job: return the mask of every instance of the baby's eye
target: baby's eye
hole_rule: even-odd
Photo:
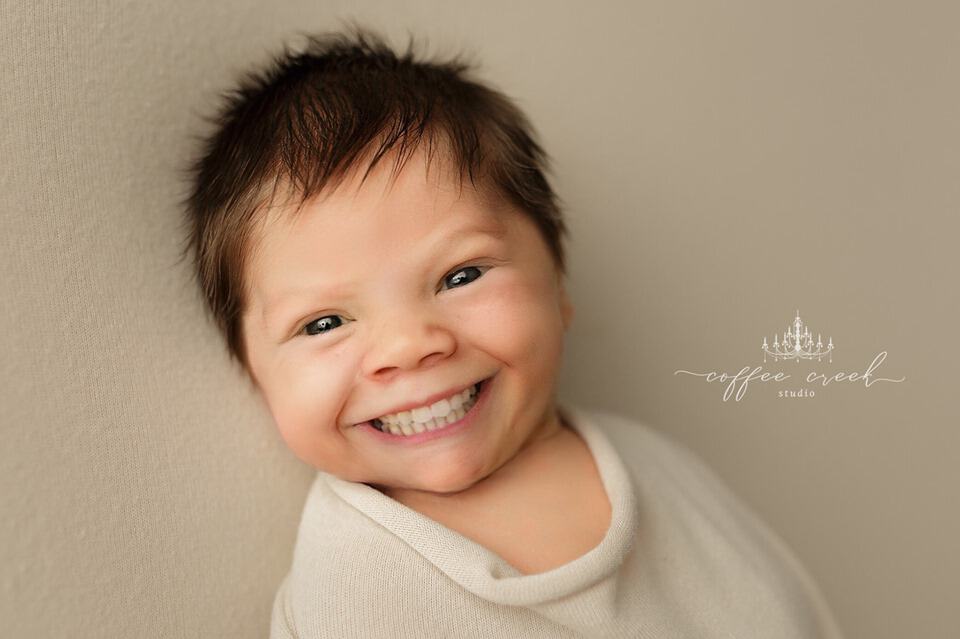
[[[463,284],[472,282],[479,278],[483,273],[482,269],[486,267],[470,266],[466,266],[458,269],[446,277],[444,278],[444,282],[449,284],[452,287],[457,287]],[[466,273],[471,274],[475,273],[477,275],[462,275]]]
[[[302,331],[308,335],[315,335],[325,333],[344,324],[338,315],[327,315],[314,320],[308,323],[303,327]]]
[[[458,269],[444,278],[444,283],[451,288],[461,287],[478,279],[490,266],[466,266]],[[300,333],[312,336],[327,333],[340,326],[344,323],[339,315],[327,315],[311,321],[303,326]]]

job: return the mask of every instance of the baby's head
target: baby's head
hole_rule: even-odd
[[[419,60],[411,51],[395,55],[379,36],[359,30],[311,38],[304,52],[286,52],[268,69],[245,79],[215,119],[216,127],[191,171],[187,236],[198,282],[231,356],[241,365],[265,400],[285,442],[306,463],[344,479],[391,491],[458,492],[490,475],[532,442],[560,429],[554,387],[573,310],[565,290],[564,225],[556,198],[545,176],[547,159],[524,116],[505,96],[469,78],[466,63]]]

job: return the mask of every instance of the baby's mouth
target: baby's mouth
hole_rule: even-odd
[[[412,436],[423,432],[441,429],[459,420],[474,407],[483,387],[490,377],[475,384],[464,392],[439,402],[429,407],[422,407],[392,415],[387,415],[382,418],[375,418],[369,422],[373,427],[381,432],[398,436]]]

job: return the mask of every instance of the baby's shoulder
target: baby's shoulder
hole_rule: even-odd
[[[403,543],[396,536],[365,514],[345,502],[331,489],[328,476],[319,472],[305,501],[295,544],[290,578],[296,587],[306,581],[322,582],[322,587],[340,589],[344,579],[355,581],[367,570],[372,574],[382,570],[383,562],[375,560],[396,551],[395,545]],[[359,579],[364,584],[369,580]]]
[[[812,614],[825,629],[824,636],[839,636],[835,623],[816,583],[793,550],[755,510],[698,454],[671,436],[637,420],[605,411],[590,410],[594,424],[603,429],[640,487],[640,498],[648,500],[643,506],[646,516],[656,518],[658,523],[646,522],[664,529],[664,539],[684,539],[702,546],[700,551],[738,558],[741,568],[763,580],[767,590],[781,592],[783,601],[796,606],[801,614]],[[682,529],[688,533],[675,534]]]
[[[766,524],[735,492],[729,484],[697,453],[672,436],[636,419],[602,410],[590,409],[588,415],[594,425],[602,429],[626,467],[640,493],[640,499],[653,500],[675,516],[687,519],[705,519],[721,526],[729,538],[766,537],[770,532]]]
[[[410,582],[409,571],[403,570],[403,542],[384,527],[338,498],[320,472],[305,501],[289,570],[276,592],[273,607],[271,637],[331,637],[376,636],[376,631],[368,626],[374,622],[369,608],[394,593],[410,592],[417,585]]]

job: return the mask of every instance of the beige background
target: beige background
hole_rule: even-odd
[[[0,23],[0,173],[2,306],[0,416],[0,625],[8,637],[265,637],[273,591],[286,570],[310,471],[285,449],[264,408],[229,363],[176,254],[180,166],[216,96],[248,64],[262,61],[296,31],[335,27],[337,17],[356,17],[404,42],[407,29],[426,37],[432,51],[473,50],[482,62],[481,75],[517,99],[543,134],[573,231],[571,288],[577,309],[562,376],[561,397],[640,418],[697,450],[787,540],[815,576],[850,638],[958,637],[960,440],[954,378],[960,146],[960,12],[949,2],[475,2],[197,2],[3,2]],[[777,399],[777,390],[807,385],[753,384],[741,402],[722,401],[720,384],[672,374],[676,369],[731,371],[761,363],[760,341],[787,327],[797,309],[806,323],[838,344],[832,363],[794,365],[794,370],[863,371],[880,350],[889,353],[879,372],[905,383],[831,384],[809,399]]]

